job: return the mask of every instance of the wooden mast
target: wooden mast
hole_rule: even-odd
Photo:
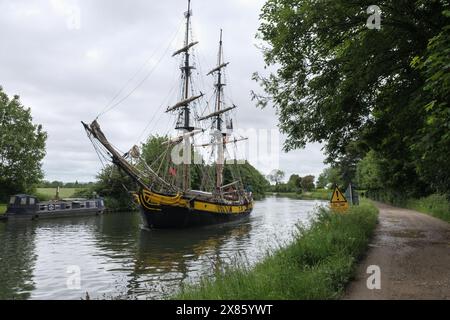
[[[183,69],[184,75],[184,93],[183,100],[189,100],[189,84],[191,72],[189,48],[189,31],[190,27],[191,7],[191,0],[188,0],[188,10],[186,14],[186,25],[185,44],[185,48],[187,48],[185,52],[185,60]],[[190,181],[190,163],[183,163],[183,190],[186,191],[190,189],[191,182]],[[190,125],[190,112],[189,103],[186,103],[183,109],[184,117],[184,133],[187,134],[193,130]],[[184,138],[184,148],[183,152],[191,152],[190,138]],[[190,156],[183,154],[184,160],[190,159]]]
[[[216,122],[217,136],[219,140],[218,143],[218,154],[216,168],[216,188],[221,188],[223,181],[224,159],[224,151],[226,139],[225,140],[226,135],[222,134],[222,115],[221,111],[222,97],[222,91],[225,84],[222,83],[222,68],[217,67],[217,82],[216,86],[217,90],[216,104],[216,108],[215,112],[217,113]],[[218,56],[218,67],[223,65],[222,57],[223,53],[222,28],[220,31],[219,53]]]

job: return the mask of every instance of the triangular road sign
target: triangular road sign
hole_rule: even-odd
[[[330,206],[332,210],[343,213],[347,211],[349,208],[349,204],[346,198],[342,192],[341,192],[337,186],[336,186],[333,192],[332,198],[331,198],[330,202]]]
[[[339,189],[337,186],[336,186],[333,192],[333,194],[330,202],[333,203],[346,203],[347,201],[346,197],[344,195]]]

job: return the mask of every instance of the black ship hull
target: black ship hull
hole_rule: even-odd
[[[178,229],[204,226],[227,223],[242,220],[250,216],[251,210],[238,214],[206,212],[192,209],[168,206],[160,206],[158,211],[149,210],[142,207],[140,208],[142,220],[145,227],[151,229]]]
[[[135,195],[135,199],[139,205],[144,226],[150,229],[179,229],[227,223],[241,220],[249,216],[253,208],[253,201],[237,202],[230,202],[226,203],[222,202],[212,201],[206,198],[195,200],[189,197],[186,197],[180,194],[176,195],[167,195],[156,193],[144,188],[140,193]]]

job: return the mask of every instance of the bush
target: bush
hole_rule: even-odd
[[[445,221],[450,222],[450,202],[447,196],[438,194],[432,194],[426,197],[418,198],[406,197],[402,195],[402,194],[384,191],[373,191],[373,190],[366,193],[369,197],[375,200],[391,204],[397,206],[406,208],[428,214]]]
[[[418,199],[408,199],[406,202],[405,207],[425,213],[429,214],[433,216],[441,219],[450,223],[450,203],[445,195],[434,194],[427,197]]]

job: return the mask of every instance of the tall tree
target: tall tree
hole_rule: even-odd
[[[21,104],[19,96],[15,96],[11,100],[0,86],[0,198],[4,200],[8,195],[21,192],[31,192],[35,186],[43,177],[41,162],[46,153],[45,144],[47,136],[41,125],[33,124],[30,108],[26,108]]]
[[[416,153],[422,155],[416,159],[419,174],[430,184],[432,188],[442,193],[446,192],[450,194],[450,163],[448,159],[450,152],[450,41],[450,24],[447,24],[438,35],[434,37],[429,41],[427,49],[423,57],[416,57],[412,63],[413,67],[419,70],[426,79],[423,89],[424,98],[422,104],[425,114],[424,126],[420,129],[418,137],[412,145],[411,149]],[[445,17],[450,18],[450,9],[443,13]]]
[[[168,153],[168,148],[167,144],[168,140],[169,140],[167,136],[150,136],[145,143],[141,144],[142,156],[143,160],[150,166],[157,170],[160,164],[164,158],[161,158]]]
[[[422,102],[426,76],[419,70],[410,65],[414,57],[425,57],[429,40],[440,34],[448,23],[448,17],[441,13],[448,7],[448,0],[383,0],[377,2],[382,14],[381,30],[371,29],[366,26],[368,7],[372,5],[372,1],[337,0],[333,1],[309,0],[268,0],[262,10],[259,36],[266,44],[264,50],[266,65],[276,67],[277,71],[266,77],[254,75],[267,92],[268,96],[255,96],[263,106],[272,103],[278,111],[280,128],[288,137],[285,146],[286,150],[303,147],[310,142],[325,142],[329,163],[336,164],[340,158],[348,155],[348,148],[353,144],[359,148],[360,153],[346,159],[350,165],[346,180],[355,175],[356,163],[372,148],[379,156],[387,160],[385,170],[389,178],[386,182],[387,188],[400,189],[412,195],[424,189],[422,178],[418,176],[417,161],[426,151],[411,148],[421,137],[421,131],[429,119]],[[442,145],[440,138],[444,133],[430,139]],[[448,65],[438,65],[444,72]]]
[[[316,183],[316,187],[319,189],[323,189],[327,187],[328,184],[327,179],[324,173],[322,172],[319,176]]]
[[[363,160],[358,163],[357,172],[358,188],[365,189],[377,191],[384,188],[383,173],[383,164],[381,159],[377,155],[374,151],[370,151]]]
[[[315,186],[314,182],[315,178],[314,176],[310,175],[306,176],[301,178],[301,185],[304,191],[310,191],[314,190]]]
[[[225,184],[234,182],[239,177],[241,178],[245,188],[249,191],[252,191],[254,198],[257,199],[264,197],[266,191],[270,185],[270,184],[262,174],[254,167],[250,163],[246,162],[245,163],[233,165],[229,164],[225,165],[224,172],[224,182]]]
[[[104,168],[101,171],[97,176],[97,181],[95,185],[88,189],[82,191],[77,194],[81,196],[91,197],[93,192],[105,198],[107,208],[122,211],[132,210],[134,206],[132,200],[130,192],[136,191],[138,186],[124,173],[119,170],[115,165],[109,165]]]
[[[276,184],[276,185],[280,184],[285,176],[285,174],[282,170],[276,169],[275,169],[267,176],[268,180]]]
[[[337,185],[343,187],[344,187],[344,182],[342,178],[342,175],[338,167],[329,167],[329,168],[325,168],[323,172],[320,175],[317,182],[317,188],[321,188],[330,187]]]
[[[302,179],[299,175],[295,174],[292,174],[289,179],[287,185],[288,189],[291,191],[296,192],[301,191],[302,187]]]

